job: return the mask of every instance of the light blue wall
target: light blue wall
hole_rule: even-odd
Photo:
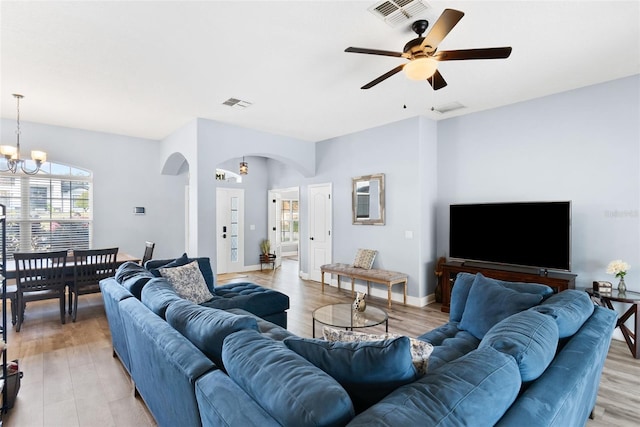
[[[379,251],[373,267],[409,273],[409,296],[421,299],[412,301],[417,304],[427,296],[427,283],[432,281],[433,272],[428,267],[435,257],[435,249],[433,204],[436,194],[436,124],[425,118],[414,118],[317,143],[317,163],[316,176],[306,179],[274,162],[270,164],[270,188],[283,188],[300,185],[301,222],[300,266],[303,271],[308,267],[307,196],[308,184],[331,183],[333,195],[333,262],[352,263],[358,248],[374,249]],[[384,172],[386,192],[386,222],[385,226],[353,225],[351,207],[352,177]],[[407,233],[413,234],[413,238],[406,238]]]
[[[142,257],[144,249],[144,241],[148,240],[156,242],[154,254],[160,257],[175,256],[176,249],[184,246],[183,194],[185,182],[183,178],[160,176],[159,145],[157,141],[111,134],[60,127],[21,121],[21,146],[25,152],[35,149],[45,150],[52,162],[72,165],[93,171],[94,248],[118,246],[121,251]],[[15,121],[2,119],[1,124],[1,140],[9,145],[15,143]],[[134,215],[132,209],[138,205],[146,208],[146,215]]]
[[[640,76],[622,79],[488,111],[445,120],[438,123],[438,154],[437,253],[444,255],[448,250],[448,207],[450,203],[506,201],[572,200],[572,272],[578,274],[576,286],[590,286],[593,280],[615,280],[605,273],[607,263],[614,259],[623,259],[633,266],[626,279],[628,289],[640,289]]]

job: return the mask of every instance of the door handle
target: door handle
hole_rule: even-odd
[[[222,229],[223,227],[223,233],[226,233],[227,231],[227,226],[223,226]]]
[[[314,240],[314,237],[310,237],[310,240]]]
[[[222,238],[226,238],[226,233],[223,233],[222,236]]]

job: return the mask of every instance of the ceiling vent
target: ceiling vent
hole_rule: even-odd
[[[466,108],[467,107],[458,102],[453,102],[451,103],[446,104],[436,107],[432,107],[431,110],[432,111],[442,114],[461,109]]]
[[[386,22],[390,26],[394,27],[413,20],[418,15],[430,8],[430,6],[423,0],[385,0],[376,3],[368,9],[373,14]]]
[[[252,105],[252,103],[250,102],[234,98],[230,98],[221,104],[226,105],[231,107],[242,108],[246,108]]]

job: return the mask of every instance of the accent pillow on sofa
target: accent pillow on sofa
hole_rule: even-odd
[[[523,382],[533,381],[541,375],[553,360],[558,344],[558,328],[553,318],[532,310],[527,310],[515,314],[499,322],[490,329],[479,344],[479,348],[490,346],[501,352],[512,356],[516,360]]]
[[[167,309],[165,316],[168,323],[196,346],[219,367],[223,367],[222,350],[224,339],[229,335],[240,330],[249,329],[259,331],[256,319],[249,315],[240,315],[213,308],[208,308],[193,304],[185,300],[180,300],[171,303]]]
[[[466,330],[478,339],[482,339],[487,332],[497,323],[513,314],[526,310],[542,301],[543,296],[541,295],[520,292],[506,287],[495,280],[487,278],[478,273],[469,292],[462,317],[458,327],[462,330]]]
[[[324,326],[323,329],[323,336],[325,340],[332,342],[338,341],[349,342],[374,341],[381,341],[389,339],[402,337],[403,335],[386,333],[381,335],[375,334],[369,334],[361,332],[345,330],[339,330]],[[426,374],[428,367],[429,358],[434,348],[431,343],[413,338],[410,338],[410,351],[412,358],[412,362],[419,375]]]
[[[357,413],[369,407],[400,386],[414,381],[420,377],[412,363],[410,352],[410,342],[407,336],[380,341],[342,342],[329,342],[324,340],[294,337],[289,337],[283,341],[288,348],[297,353],[338,381],[348,391]]]
[[[377,252],[376,250],[362,249],[358,249],[353,266],[356,268],[371,269],[376,256]]]
[[[197,261],[201,272],[209,289],[213,293],[215,293],[215,277],[211,265],[210,258],[204,257],[191,258],[185,253],[176,259],[164,259],[166,260],[154,259],[150,260],[145,263],[144,267],[150,271],[155,277],[161,277],[159,270],[160,267],[169,268],[182,266],[194,261]]]
[[[594,305],[586,292],[573,289],[569,289],[553,295],[539,305],[531,309],[549,316],[553,318],[558,326],[560,338],[564,338],[574,335],[591,315],[594,310]]]
[[[196,304],[200,304],[210,300],[214,297],[208,288],[196,260],[192,262],[182,266],[170,268],[162,267],[158,269],[161,275],[167,279],[175,289],[178,295]]]

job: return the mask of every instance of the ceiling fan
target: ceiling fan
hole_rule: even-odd
[[[361,87],[361,89],[368,89],[372,87],[403,70],[409,79],[418,80],[427,80],[435,91],[448,85],[437,68],[439,61],[482,59],[493,59],[508,58],[513,48],[509,47],[440,51],[436,50],[440,43],[459,21],[464,16],[463,12],[446,8],[426,37],[422,37],[428,26],[428,22],[424,20],[419,20],[413,23],[412,29],[419,36],[405,44],[403,53],[383,50],[349,47],[344,52],[349,52],[407,58],[409,62],[398,66]]]

